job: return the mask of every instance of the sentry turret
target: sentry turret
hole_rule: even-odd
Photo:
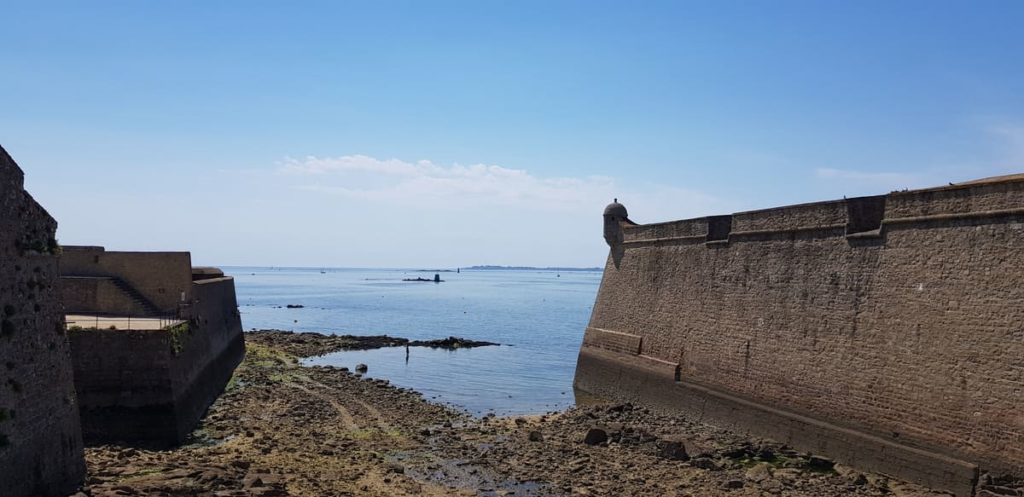
[[[604,237],[609,246],[613,247],[623,242],[622,227],[621,223],[636,224],[628,219],[628,213],[626,207],[615,198],[612,203],[606,206],[603,216],[604,220]]]

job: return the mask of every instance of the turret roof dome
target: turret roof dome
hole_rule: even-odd
[[[617,198],[613,203],[607,205],[604,211],[604,216],[612,216],[616,217],[620,219],[624,219],[628,217],[627,210],[625,206],[617,202]]]

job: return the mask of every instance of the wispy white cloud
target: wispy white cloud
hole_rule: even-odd
[[[958,182],[1017,172],[1024,170],[1024,126],[1019,121],[986,119],[983,123],[973,125],[977,135],[974,139],[983,144],[971,159],[965,160],[961,157],[951,160],[941,161],[909,169],[884,171],[828,168],[818,168],[813,171],[814,177],[819,180],[858,186],[892,190],[946,185],[949,182]]]
[[[285,173],[319,175],[330,173],[365,172],[398,176],[414,176],[420,174],[433,174],[444,173],[443,168],[439,168],[429,161],[420,161],[413,163],[406,162],[395,159],[383,160],[363,155],[349,155],[333,158],[324,158],[313,156],[308,156],[303,159],[286,158],[280,170]]]
[[[714,213],[716,208],[724,208],[726,204],[706,193],[663,185],[622,185],[619,179],[602,176],[572,177],[542,177],[525,170],[485,164],[444,166],[425,160],[410,162],[394,159],[383,160],[363,155],[349,155],[334,158],[308,157],[301,159],[286,159],[279,168],[279,173],[304,179],[293,186],[297,189],[395,205],[408,205],[471,208],[512,207],[534,211],[598,213],[604,205],[617,197],[643,208],[647,215],[659,220]]]

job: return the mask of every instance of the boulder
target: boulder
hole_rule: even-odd
[[[773,471],[770,464],[761,462],[750,468],[745,472],[745,478],[749,481],[760,483],[772,478]]]
[[[712,459],[707,457],[698,457],[700,458],[695,458],[690,461],[691,466],[699,468],[713,471],[717,471],[722,469],[722,467],[719,463]]]
[[[584,438],[584,443],[591,446],[596,445],[602,444],[608,440],[608,435],[606,431],[602,429],[598,428],[589,429]]]
[[[808,469],[816,471],[832,471],[835,465],[835,462],[829,459],[819,456],[813,455],[807,460],[806,466]]]
[[[658,450],[658,456],[669,460],[686,461],[690,459],[689,453],[688,453],[685,441],[680,439],[664,439],[658,441],[656,445]]]

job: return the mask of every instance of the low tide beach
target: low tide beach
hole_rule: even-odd
[[[571,389],[576,355],[600,278],[600,272],[500,271],[444,273],[444,283],[400,281],[414,272],[395,270],[324,270],[237,268],[239,300],[246,328],[261,328],[246,333],[246,359],[185,445],[172,449],[116,444],[86,448],[89,476],[81,495],[97,497],[132,495],[185,496],[537,496],[921,496],[938,494],[890,477],[858,471],[777,443],[722,430],[679,415],[653,412],[640,406],[585,397]],[[1021,491],[1020,481],[983,480],[988,487]]]
[[[477,416],[425,399],[420,393],[338,367],[305,365],[305,356],[398,345],[393,339],[331,336],[311,333],[247,332],[247,356],[223,395],[215,402],[187,445],[169,450],[114,446],[88,447],[86,453],[90,473],[82,495],[101,496],[146,495],[179,496],[452,496],[559,496],[582,495],[677,496],[729,495],[734,496],[896,496],[929,495],[928,490],[879,475],[858,472],[768,441],[757,440],[713,428],[685,418],[660,414],[627,404],[601,402],[552,414],[529,416]]]

